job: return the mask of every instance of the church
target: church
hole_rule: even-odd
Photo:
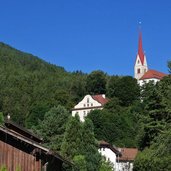
[[[139,35],[138,46],[138,51],[135,62],[134,69],[134,78],[136,78],[137,79],[140,86],[141,86],[145,83],[148,83],[150,81],[154,81],[154,83],[158,82],[159,81],[165,76],[167,76],[167,74],[151,69],[148,68],[147,61],[146,57],[143,50],[142,39],[142,34],[140,31]]]

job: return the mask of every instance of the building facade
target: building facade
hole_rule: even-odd
[[[114,171],[133,171],[133,163],[138,152],[138,149],[136,148],[118,148],[114,147],[110,144],[104,141],[100,141],[99,147],[99,151],[101,155],[105,157],[106,161],[108,161],[110,162],[112,166]]]
[[[104,141],[100,141],[99,146],[99,152],[105,159],[107,161],[110,163],[114,171],[118,171],[119,169],[119,165],[117,164],[117,160],[120,158],[118,157],[122,154],[117,150],[118,149],[114,147],[108,143]]]
[[[121,156],[119,157],[117,161],[117,165],[119,170],[117,171],[133,171],[133,163],[135,159],[135,157],[136,157],[138,153],[138,149],[136,148],[120,148],[119,151],[121,152]]]
[[[108,102],[108,100],[105,96],[105,94],[101,94],[103,95],[87,95],[75,106],[74,107],[72,110],[72,116],[76,116],[74,115],[78,114],[80,118],[80,121],[84,122],[84,119],[88,114],[91,110],[102,110],[104,105]]]

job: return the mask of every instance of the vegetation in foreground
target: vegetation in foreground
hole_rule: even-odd
[[[160,170],[170,170],[171,148],[170,149],[171,131],[170,125],[171,119],[171,77],[167,76],[161,81],[155,85],[151,82],[140,88],[135,79],[129,76],[110,76],[102,71],[94,71],[88,75],[79,71],[70,73],[64,70],[64,68],[49,64],[42,60],[29,54],[24,53],[0,42],[0,78],[1,82],[0,87],[0,111],[5,115],[10,114],[12,119],[16,122],[34,131],[43,137],[46,146],[58,152],[74,162],[80,170],[84,171],[101,170],[110,170],[110,163],[105,163],[98,153],[98,140],[104,140],[119,147],[138,147],[140,151],[135,161],[134,170],[144,171],[149,170],[155,171]],[[71,117],[71,108],[86,94],[102,94],[105,93],[110,100],[101,111],[95,110],[90,113],[85,123],[80,123],[78,117],[74,118]],[[169,73],[171,73],[171,62],[168,62]],[[0,113],[0,122],[3,123],[3,118]]]

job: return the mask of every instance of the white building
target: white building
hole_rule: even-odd
[[[117,165],[119,169],[118,171],[133,171],[133,163],[137,154],[138,154],[138,149],[136,148],[120,148],[121,155],[117,161]]]
[[[134,78],[136,78],[141,87],[144,83],[148,83],[150,81],[154,81],[155,84],[156,82],[161,80],[163,77],[167,75],[168,74],[165,74],[161,72],[155,70],[151,70],[151,68],[149,71],[148,67],[146,57],[143,50],[142,41],[142,34],[140,31],[139,35],[138,48],[138,52],[137,54],[135,63],[134,68]]]
[[[140,86],[141,86],[145,83],[149,83],[147,82],[152,81],[154,82],[154,84],[161,80],[164,76],[166,76],[168,75],[161,72],[154,70],[149,70],[138,80],[140,81],[138,81]]]
[[[100,146],[99,149],[100,154],[105,157],[106,161],[109,161],[112,165],[114,171],[133,171],[133,163],[138,152],[138,149],[136,148],[118,148],[114,147],[108,143],[104,141],[101,141],[99,145]]]
[[[106,161],[109,161],[110,162],[112,166],[114,171],[118,171],[119,169],[119,164],[118,166],[117,161],[119,158],[120,153],[117,149],[117,148],[114,147],[108,143],[104,141],[100,141],[99,146],[99,151],[102,156],[105,157]]]
[[[79,116],[81,121],[84,122],[84,119],[91,110],[99,109],[99,110],[103,109],[104,103],[105,105],[108,101],[108,100],[105,96],[104,94],[100,95],[86,95],[83,99],[83,100],[78,103],[72,110],[72,116],[75,116],[77,113]]]

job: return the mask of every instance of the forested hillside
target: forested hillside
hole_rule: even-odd
[[[138,147],[140,151],[135,162],[135,170],[155,170],[158,165],[162,166],[157,170],[161,170],[167,165],[169,171],[171,167],[168,162],[171,158],[171,129],[170,125],[171,121],[171,77],[169,75],[155,85],[151,82],[141,87],[137,84],[137,80],[129,76],[119,76],[115,75],[111,76],[99,70],[86,74],[80,71],[72,72],[67,72],[64,68],[50,64],[32,55],[17,50],[3,43],[0,43],[0,111],[5,117],[8,113],[14,121],[28,128],[43,137],[44,141],[44,145],[58,152],[76,164],[82,171],[111,171],[110,164],[104,162],[97,152],[99,140],[104,140],[116,146],[125,147]],[[88,116],[85,123],[81,123],[78,117],[71,117],[71,109],[87,94],[105,94],[111,100],[105,105],[103,110],[93,110]],[[171,61],[168,64],[169,71],[171,71]],[[0,121],[3,121],[0,114]]]
[[[73,90],[80,84],[80,80],[84,80],[85,75],[80,72],[73,73],[65,72],[64,68],[52,65],[30,54],[24,53],[2,43],[0,43],[0,78],[1,82],[0,87],[0,109],[5,115],[10,114],[13,120],[25,126],[29,127],[37,123],[37,119],[43,119],[44,114],[52,107],[60,104],[65,106],[67,109],[71,109],[77,100],[81,98],[84,92]]]

